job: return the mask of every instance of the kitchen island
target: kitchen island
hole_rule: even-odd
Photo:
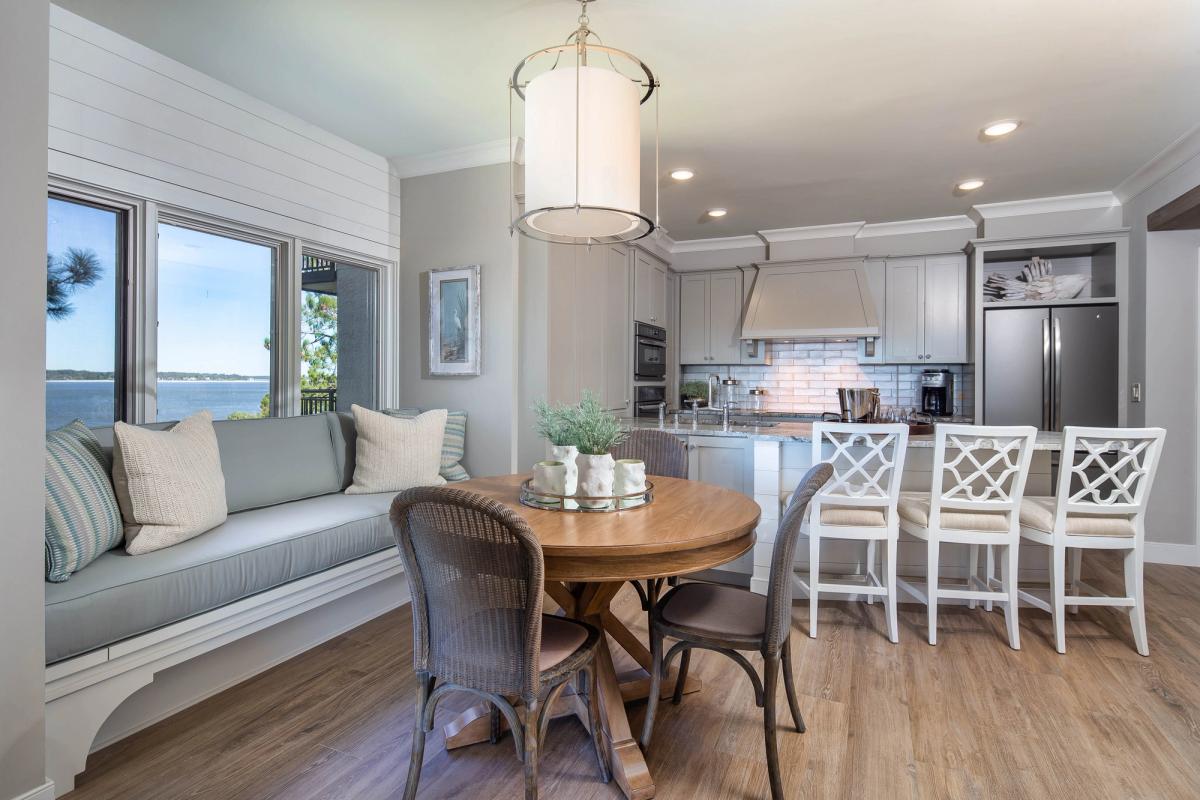
[[[772,550],[783,505],[812,463],[812,421],[782,421],[761,425],[696,423],[685,421],[676,426],[669,417],[661,428],[656,418],[623,419],[630,429],[660,429],[684,439],[689,449],[689,478],[716,484],[753,496],[763,513],[757,528],[757,542],[753,552],[713,572],[712,577],[744,585],[761,594],[766,592]],[[1052,495],[1052,468],[1062,447],[1062,433],[1050,431],[1037,432],[1025,495]],[[910,436],[901,483],[902,491],[931,491],[934,435]],[[865,568],[865,543],[831,540],[823,543],[822,570],[831,574],[861,574]],[[901,575],[925,578],[926,544],[901,537],[897,569]],[[965,579],[967,559],[966,545],[944,545],[939,575],[953,579]],[[1047,567],[1045,548],[1025,548],[1021,555],[1020,578],[1045,581]],[[798,548],[795,567],[808,569],[808,548]]]

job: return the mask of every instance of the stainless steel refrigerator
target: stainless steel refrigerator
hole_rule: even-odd
[[[1118,422],[1118,355],[1119,347],[1118,308],[1111,305],[1083,305],[1048,308],[987,309],[984,314],[983,425],[1032,425],[1044,430],[1061,430],[1065,425],[1116,426]]]

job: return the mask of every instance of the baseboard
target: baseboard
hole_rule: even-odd
[[[47,780],[44,784],[11,799],[13,800],[54,800],[55,797],[53,781]]]
[[[1149,563],[1187,566],[1200,566],[1200,546],[1193,544],[1182,544],[1145,541],[1145,561]]]

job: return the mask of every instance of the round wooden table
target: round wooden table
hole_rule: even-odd
[[[630,729],[624,703],[648,696],[651,655],[647,646],[609,611],[609,604],[626,581],[686,574],[729,562],[752,549],[761,510],[751,498],[734,491],[701,482],[653,476],[654,501],[646,506],[609,513],[575,513],[537,509],[519,504],[519,488],[526,474],[466,480],[453,486],[490,497],[510,507],[526,519],[542,545],[545,563],[546,593],[572,618],[583,620],[604,631],[641,666],[636,672],[618,676],[607,637],[602,637],[597,662],[602,732],[610,753],[613,776],[627,798],[652,798],[656,790],[642,753]],[[446,748],[459,747],[490,739],[489,709],[478,705],[446,726]],[[554,715],[577,715],[586,726],[586,710],[576,696],[564,695]],[[663,683],[663,697],[674,691],[675,670]],[[689,677],[685,691],[697,691],[700,683]]]

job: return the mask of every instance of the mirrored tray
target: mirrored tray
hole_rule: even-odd
[[[527,506],[547,510],[563,512],[600,513],[622,511],[645,507],[653,501],[653,483],[647,480],[643,491],[630,494],[608,497],[568,496],[551,494],[535,491],[532,487],[532,477],[521,482],[519,502]]]

